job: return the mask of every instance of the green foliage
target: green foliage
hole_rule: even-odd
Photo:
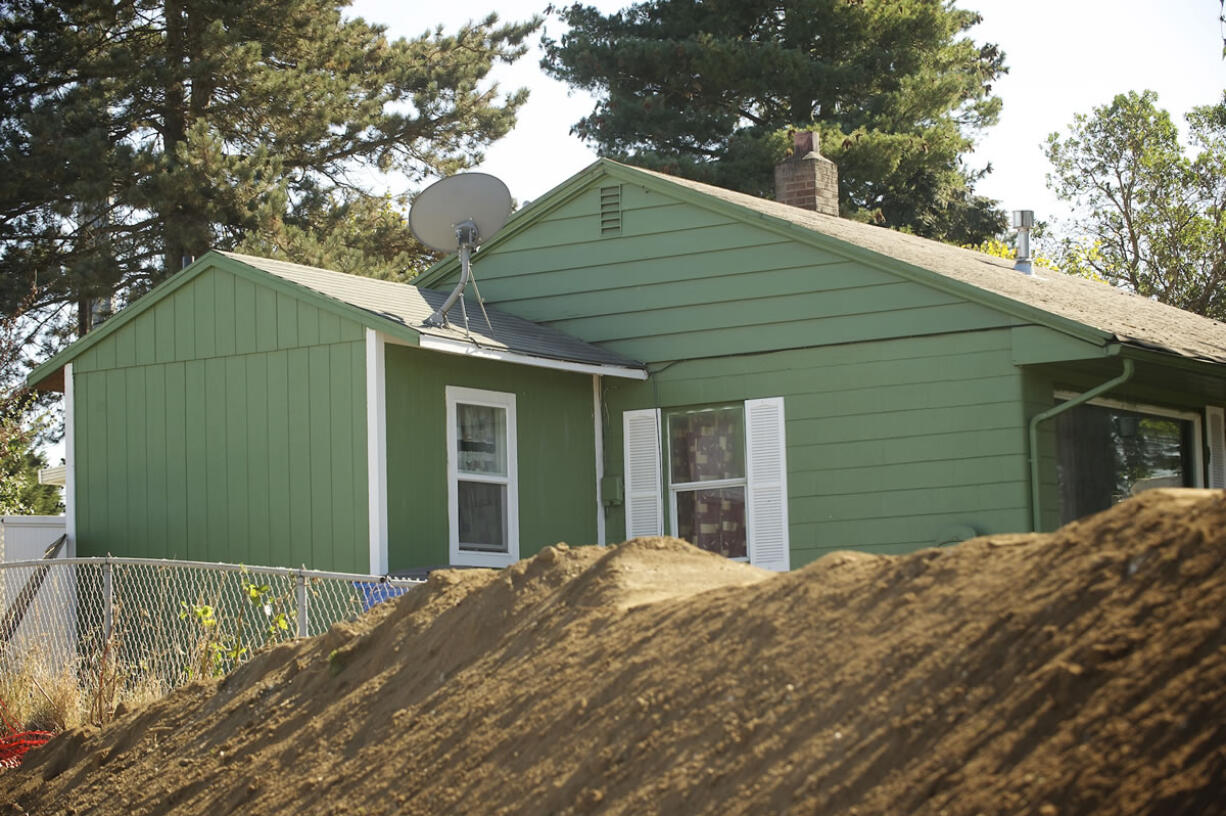
[[[372,275],[401,276],[425,264],[426,250],[413,242],[395,201],[369,193],[371,171],[400,171],[416,182],[429,175],[453,172],[479,161],[484,147],[509,131],[527,91],[502,94],[486,80],[493,65],[518,59],[538,21],[503,26],[494,14],[448,35],[440,27],[411,40],[389,41],[380,26],[341,16],[343,4],[329,0],[78,0],[17,0],[0,6],[0,83],[6,91],[0,122],[0,310],[7,315],[32,287],[39,293],[33,307],[85,303],[117,293],[130,300],[180,267],[180,259],[213,248],[242,247]]]
[[[1046,254],[1041,248],[1032,252],[1032,263],[1034,267],[1083,277],[1101,282],[1106,282],[1090,264],[1102,257],[1097,244],[1073,241],[1066,239],[1056,245],[1054,254]],[[963,247],[997,257],[1012,260],[1018,256],[1014,238],[1007,240],[1000,238],[992,238],[976,244],[968,244]],[[1037,226],[1032,237],[1036,243],[1043,243],[1043,229]]]
[[[264,631],[265,646],[290,633],[290,627],[288,615],[284,610],[280,608],[282,599],[273,598],[270,584],[257,584],[253,582],[244,580],[241,585],[244,594],[251,605],[264,615],[265,619]],[[246,568],[242,571],[246,574]]]
[[[199,630],[197,645],[185,669],[188,679],[210,676],[216,677],[225,674],[247,651],[236,636],[223,631],[219,626],[214,606],[200,603],[192,604],[181,602],[180,619],[193,621]]]
[[[188,678],[223,675],[237,666],[256,645],[268,646],[294,636],[289,615],[285,610],[287,597],[274,597],[271,585],[256,582],[244,565],[239,578],[239,590],[245,602],[238,607],[237,614],[230,616],[223,622],[219,616],[220,590],[215,595],[213,604],[180,602],[179,620],[192,621],[197,632],[197,639],[184,669]],[[254,621],[246,621],[246,610],[253,610],[258,614]],[[257,632],[263,644],[255,644],[253,636]]]
[[[0,316],[0,514],[25,515],[55,515],[63,511],[59,487],[51,485],[43,485],[38,482],[38,471],[49,464],[36,447],[41,435],[48,429],[52,418],[37,394],[24,387],[23,380],[25,369],[22,353],[29,335],[28,322],[23,315]]]
[[[771,196],[774,166],[790,149],[789,129],[819,131],[822,153],[838,163],[842,214],[957,243],[977,243],[1003,230],[1005,218],[994,202],[973,193],[979,175],[962,164],[976,131],[997,121],[1001,100],[991,95],[991,85],[1004,71],[1003,56],[994,45],[979,46],[963,34],[980,20],[979,14],[931,0],[711,0],[648,0],[606,16],[593,7],[573,4],[557,12],[569,30],[557,40],[546,38],[543,67],[551,75],[598,96],[596,110],[575,125],[574,132],[594,144],[603,155],[758,195]]]
[[[43,485],[38,482],[38,471],[48,466],[45,456],[33,449],[37,429],[24,427],[21,419],[6,412],[15,410],[19,414],[24,412],[20,402],[13,401],[1,408],[6,414],[0,417],[0,515],[57,515],[63,511],[59,487],[52,485]]]
[[[1080,236],[1065,243],[1065,253],[1091,274],[1147,297],[1218,319],[1226,319],[1226,103],[1196,108],[1187,116],[1193,153],[1189,154],[1180,143],[1179,132],[1167,111],[1159,109],[1155,92],[1118,94],[1111,104],[1095,108],[1090,115],[1077,115],[1065,134],[1050,134],[1045,148],[1052,167],[1047,183],[1060,197],[1075,204],[1075,223]]]

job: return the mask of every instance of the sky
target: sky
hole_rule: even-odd
[[[1064,130],[1077,113],[1087,113],[1124,91],[1152,89],[1181,126],[1187,109],[1219,100],[1226,87],[1219,0],[958,0],[958,7],[978,11],[984,20],[969,33],[977,43],[992,42],[1002,47],[1009,72],[993,89],[1004,101],[999,124],[982,133],[969,165],[993,168],[976,188],[1009,209],[1033,209],[1040,220],[1065,220],[1071,213],[1046,187],[1047,162],[1040,146],[1050,132]],[[547,77],[539,68],[540,52],[536,49],[515,64],[501,68],[495,76],[504,89],[527,87],[532,92],[513,132],[490,148],[480,170],[502,178],[520,203],[532,200],[595,160],[594,150],[569,133],[570,127],[593,108],[593,99]],[[542,12],[546,0],[454,0],[446,4],[425,4],[392,0],[356,0],[350,14],[387,26],[389,37],[413,37],[441,23],[448,30],[497,10],[503,20],[521,20]],[[589,0],[603,11],[613,11],[629,3]],[[555,37],[562,32],[557,19],[546,21],[546,30]],[[406,181],[389,179],[389,189],[398,193],[408,186]]]

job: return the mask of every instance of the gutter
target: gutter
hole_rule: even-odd
[[[1039,533],[1041,521],[1038,440],[1038,426],[1042,423],[1091,400],[1127,382],[1134,374],[1134,364],[1131,359],[1123,358],[1123,372],[1116,377],[1080,394],[1073,398],[1033,417],[1029,424],[1029,434],[1030,472],[1032,507],[1032,530]]]

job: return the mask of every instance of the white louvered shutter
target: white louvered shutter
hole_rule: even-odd
[[[662,536],[661,456],[659,431],[660,413],[658,408],[623,412],[625,487],[625,534],[627,539],[642,536]]]
[[[783,397],[745,401],[747,462],[747,521],[749,537],[748,548],[751,563],[767,569],[785,571],[790,570],[786,472],[786,447]]]
[[[1206,423],[1207,445],[1209,452],[1208,475],[1208,488],[1226,488],[1226,418],[1222,407],[1208,406],[1206,410]]]

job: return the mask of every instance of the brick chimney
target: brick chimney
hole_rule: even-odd
[[[837,165],[819,154],[819,134],[809,131],[793,132],[793,154],[775,167],[775,189],[778,202],[838,217],[838,182]]]

